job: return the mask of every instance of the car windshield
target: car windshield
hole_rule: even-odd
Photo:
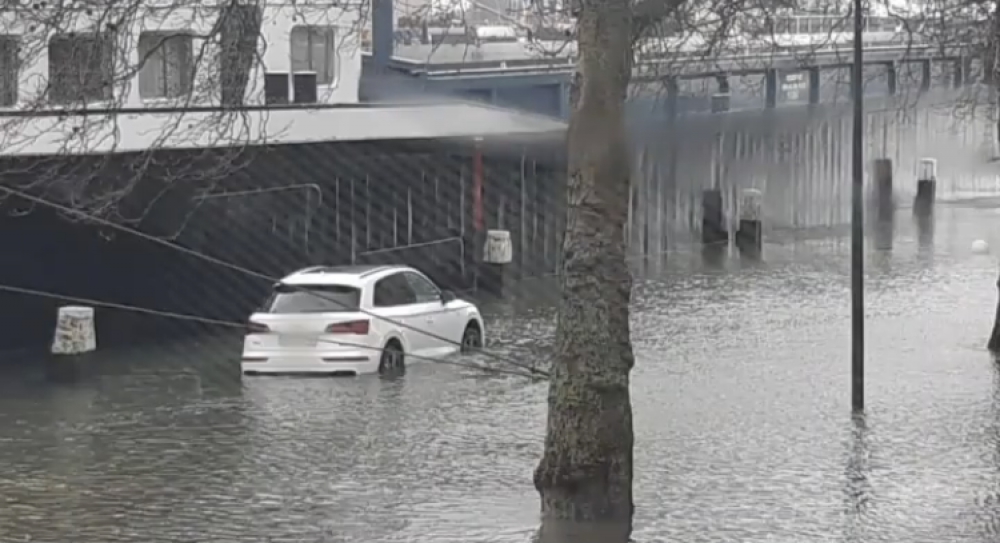
[[[308,313],[349,312],[358,310],[360,301],[360,290],[354,287],[339,285],[290,285],[282,284],[276,286],[268,302],[265,306],[268,313]]]

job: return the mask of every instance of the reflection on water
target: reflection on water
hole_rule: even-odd
[[[869,508],[872,490],[868,477],[870,468],[868,442],[868,431],[866,419],[864,414],[852,414],[851,419],[852,427],[848,459],[845,473],[846,521],[845,539],[849,542],[860,542],[868,540],[864,531],[865,520]]]
[[[895,235],[895,213],[891,213],[874,221],[873,228],[873,247],[877,254],[891,253],[893,246]]]
[[[969,254],[969,240],[986,237],[997,215],[990,210],[941,208],[932,225],[897,217],[889,250],[878,249],[871,230],[868,241],[868,413],[862,421],[849,416],[849,239],[844,236],[809,236],[766,245],[761,263],[747,263],[730,251],[708,268],[697,250],[637,263],[633,329],[637,362],[633,382],[636,434],[635,541],[736,542],[990,542],[1000,537],[1000,405],[997,364],[981,349],[994,312],[995,260]],[[538,534],[537,498],[531,480],[544,429],[546,385],[450,365],[415,365],[403,379],[238,379],[228,346],[203,344],[132,354],[102,363],[101,376],[77,387],[49,387],[38,381],[36,368],[8,374],[0,388],[0,541],[136,541],[527,542],[553,532]],[[554,322],[553,305],[537,302],[552,286],[534,285],[533,299],[487,307],[493,348],[523,360],[547,360]],[[474,363],[500,363],[480,354]]]
[[[918,244],[920,254],[929,256],[933,254],[934,229],[934,219],[933,215],[918,215],[913,218],[916,225]]]
[[[532,543],[629,543],[632,527],[628,522],[618,523],[568,522],[543,520]]]
[[[706,244],[701,247],[704,268],[708,269],[719,270],[725,268],[726,262],[729,256],[729,246],[722,244]]]

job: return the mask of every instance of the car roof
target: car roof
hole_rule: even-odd
[[[391,272],[413,270],[409,267],[400,265],[348,265],[344,266],[315,266],[296,271],[283,278],[280,282],[288,284],[313,284],[317,285],[332,284],[359,286],[374,278],[378,278]]]

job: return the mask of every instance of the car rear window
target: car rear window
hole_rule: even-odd
[[[266,306],[268,313],[314,313],[337,312],[349,312],[358,310],[360,301],[360,290],[354,287],[338,285],[282,285],[275,286],[272,294]]]

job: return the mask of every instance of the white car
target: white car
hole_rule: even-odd
[[[250,317],[248,334],[245,338],[241,366],[243,374],[315,373],[356,375],[374,373],[396,375],[403,373],[407,363],[450,355],[461,350],[473,350],[484,345],[484,322],[475,304],[458,299],[449,291],[440,289],[421,272],[406,266],[350,266],[334,267],[316,266],[293,273],[274,285],[272,293],[261,309]]]

